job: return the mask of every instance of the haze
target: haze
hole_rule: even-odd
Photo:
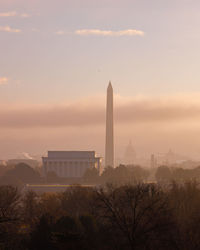
[[[167,152],[170,148],[179,153],[199,158],[200,134],[200,87],[199,83],[200,75],[199,69],[200,57],[199,45],[200,41],[199,27],[200,23],[200,1],[173,0],[163,1],[159,0],[113,1],[96,1],[92,0],[82,1],[48,1],[0,0],[0,56],[0,159],[14,157],[21,152],[28,152],[32,154],[43,154],[48,150],[96,150],[100,155],[104,156],[105,136],[105,111],[106,89],[109,80],[112,80],[115,96],[115,139],[116,155],[122,156],[126,146],[131,138],[135,149],[140,154],[150,154],[154,152]]]

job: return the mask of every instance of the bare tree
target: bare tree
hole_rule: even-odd
[[[0,186],[0,223],[14,221],[18,219],[19,206],[20,196],[17,188],[10,186]]]
[[[27,224],[31,226],[29,227],[33,227],[38,221],[42,214],[42,209],[40,205],[40,198],[34,191],[30,190],[26,192],[22,200],[22,210],[21,210],[24,223],[25,221],[26,226]]]
[[[130,186],[129,185],[116,188],[109,186],[105,189],[96,190],[96,198],[97,196],[95,211],[97,219],[105,220],[105,224],[109,225],[111,230],[117,235],[124,239],[124,243],[128,248],[133,250],[138,249],[153,249],[157,245],[161,244],[162,241],[166,241],[166,236],[171,239],[171,231],[172,221],[170,215],[170,211],[167,200],[163,195],[162,191],[151,185],[139,184],[140,185]],[[168,243],[172,243],[168,238]],[[165,248],[168,249],[173,249],[171,245],[171,248]]]

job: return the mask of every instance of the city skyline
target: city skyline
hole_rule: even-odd
[[[89,250],[144,249],[175,250],[179,249],[194,250],[200,249],[200,231],[198,227],[200,203],[200,72],[200,0],[0,0],[0,231],[1,235],[0,250],[81,249]]]

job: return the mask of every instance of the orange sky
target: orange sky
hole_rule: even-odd
[[[108,82],[112,80],[115,96],[115,145],[117,158],[122,156],[126,146],[131,138],[136,151],[141,155],[145,154],[149,156],[152,152],[167,152],[170,148],[179,153],[199,158],[200,138],[200,73],[199,69],[200,61],[200,35],[199,31],[200,23],[200,1],[196,0],[133,0],[83,0],[0,0],[0,107],[0,159],[15,157],[22,152],[27,152],[31,154],[44,154],[48,149],[79,150],[96,150],[100,155],[104,156],[105,132],[105,95]]]

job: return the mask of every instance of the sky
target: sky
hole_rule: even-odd
[[[105,111],[106,87],[111,79],[115,95],[115,157],[122,157],[130,138],[137,153],[141,155],[148,155],[154,152],[167,152],[170,148],[176,152],[200,159],[200,68],[200,2],[196,0],[93,0],[0,0],[0,159],[17,157],[20,153],[27,152],[33,155],[43,155],[49,150],[96,150],[99,155],[104,156],[105,132]]]

